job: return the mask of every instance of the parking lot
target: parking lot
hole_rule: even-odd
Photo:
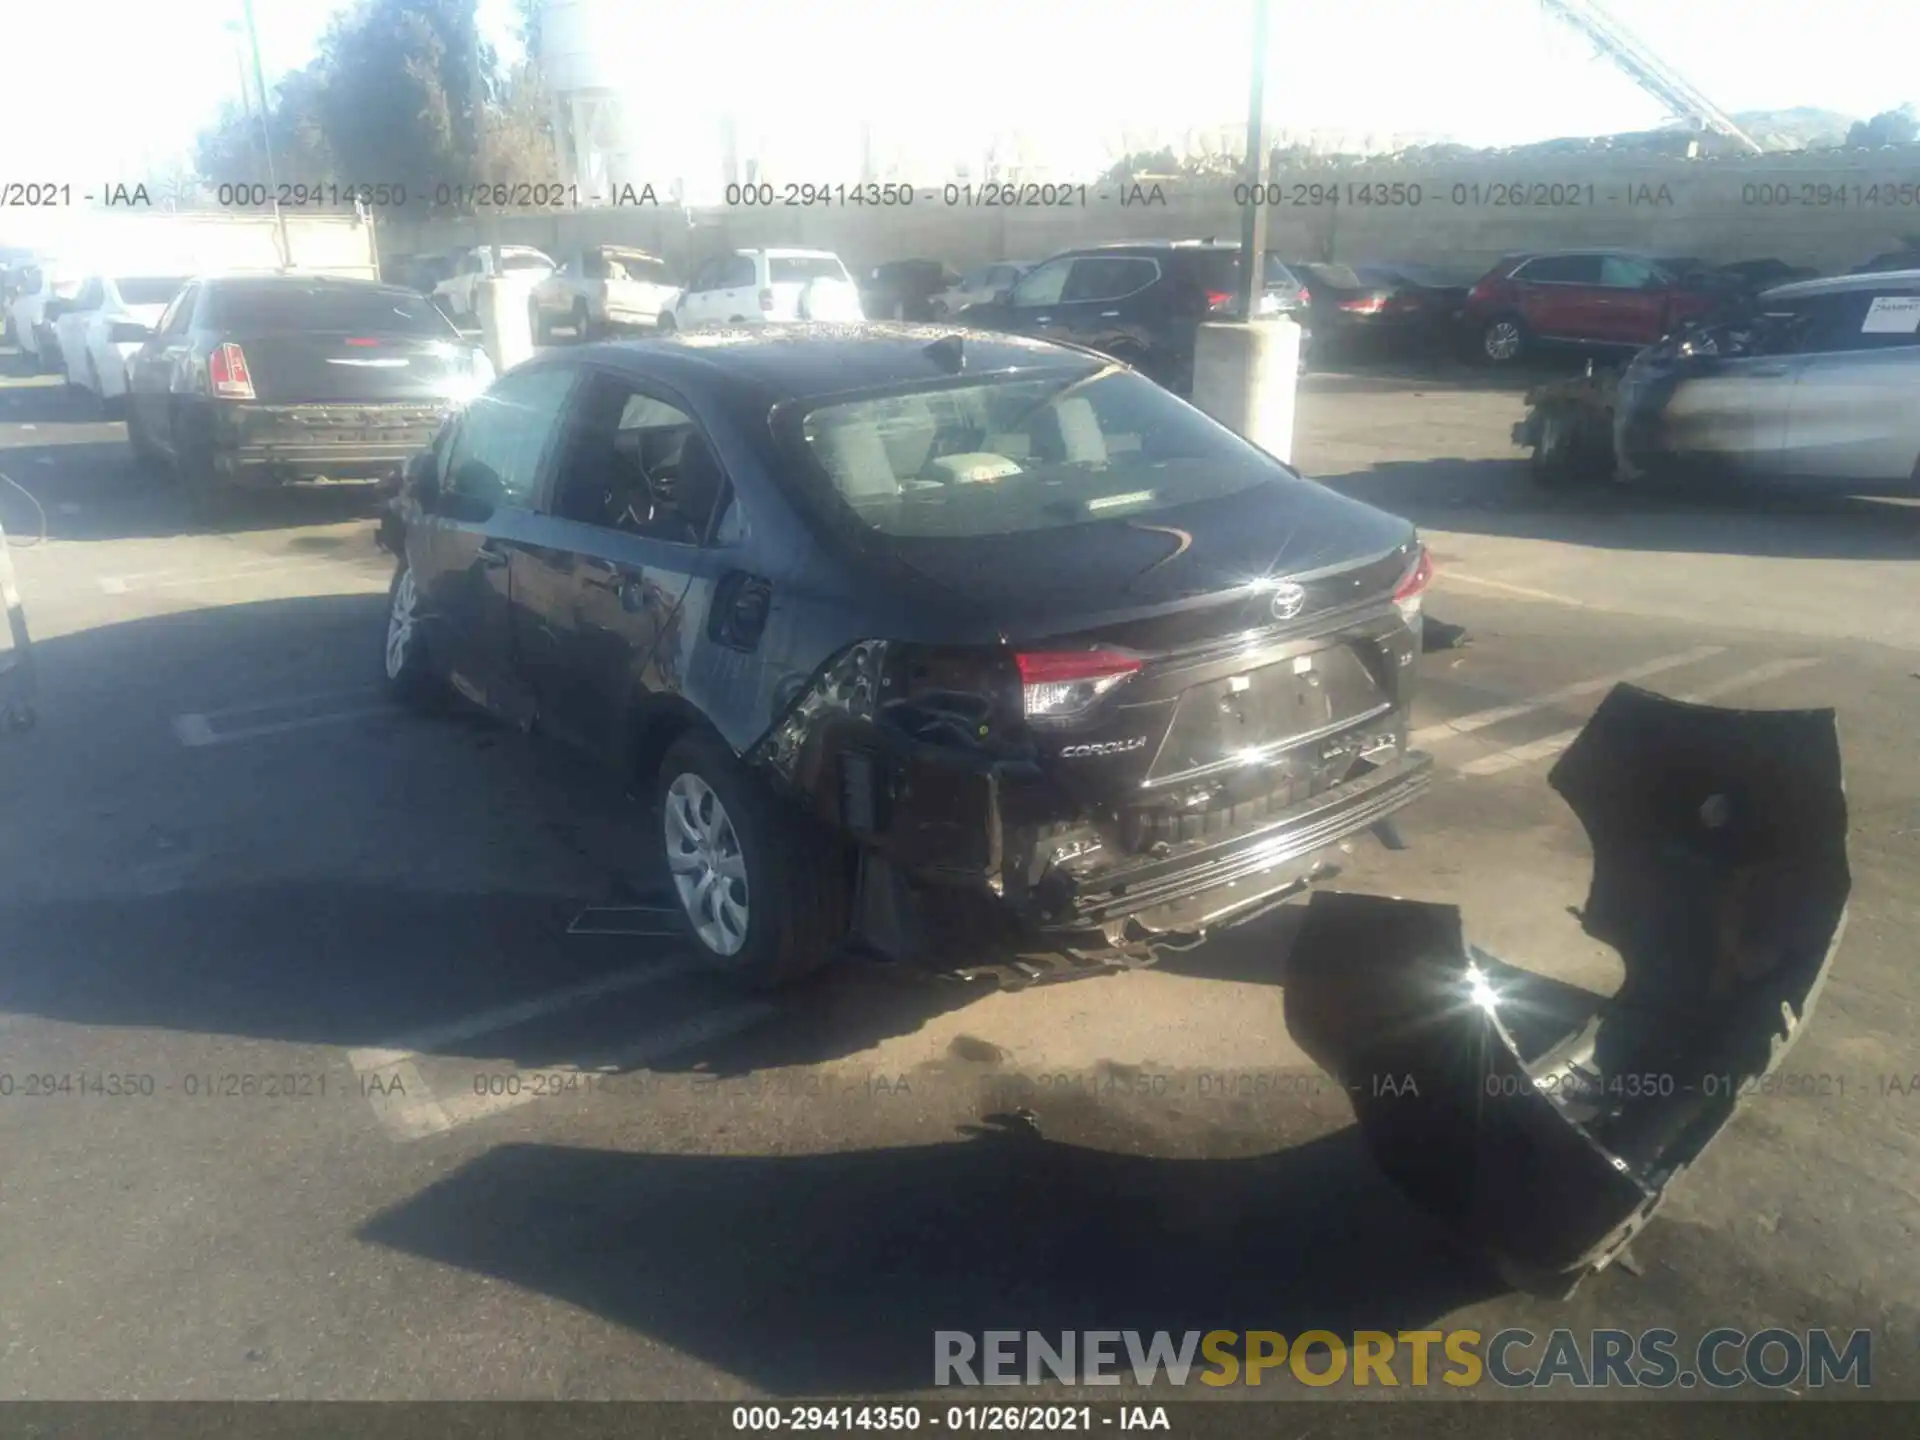
[[[298,496],[240,528],[206,534],[177,490],[133,468],[123,434],[43,377],[0,384],[0,465],[43,509],[0,487],[40,674],[39,728],[0,744],[0,1178],[0,1390],[29,1398],[704,1398],[925,1390],[934,1329],[1479,1328],[1873,1328],[1875,1392],[1919,1396],[1920,1122],[1914,933],[1920,922],[1920,508],[1887,502],[1537,491],[1509,440],[1520,384],[1448,367],[1313,374],[1304,382],[1294,460],[1309,474],[1420,524],[1438,565],[1428,613],[1468,630],[1467,644],[1425,655],[1415,741],[1436,754],[1442,779],[1403,822],[1410,849],[1356,846],[1337,885],[1459,905],[1474,942],[1509,961],[1604,996],[1619,965],[1569,914],[1587,895],[1586,837],[1544,779],[1553,760],[1616,681],[1726,705],[1836,708],[1847,767],[1854,905],[1835,973],[1785,1070],[1821,1081],[1752,1099],[1634,1248],[1638,1272],[1608,1270],[1563,1303],[1514,1296],[1459,1257],[1379,1177],[1358,1145],[1348,1103],[1287,1038],[1279,989],[1297,906],[1153,969],[1004,994],[947,978],[846,965],[779,999],[741,995],[704,976],[658,912],[633,807],[560,754],[474,717],[420,718],[382,703],[377,658],[391,567],[354,497]]]

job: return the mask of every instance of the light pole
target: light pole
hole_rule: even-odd
[[[1269,0],[1254,0],[1253,47],[1245,160],[1249,202],[1242,213],[1240,300],[1240,319],[1249,322],[1257,318],[1257,300],[1264,294],[1263,279],[1267,209],[1264,204],[1252,203],[1264,198],[1259,188],[1265,180],[1264,93],[1268,54]]]
[[[292,267],[292,258],[284,213],[277,200],[277,185],[268,117],[268,103],[252,0],[241,0],[251,55],[255,84],[260,100],[259,118],[270,203],[272,204],[283,266]]]

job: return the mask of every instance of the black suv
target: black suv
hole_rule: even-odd
[[[1197,330],[1200,323],[1238,319],[1239,245],[1206,240],[1112,244],[1063,252],[1033,267],[1006,293],[987,304],[968,307],[957,318],[969,326],[1081,344],[1124,361],[1176,393],[1186,396],[1191,391]],[[1287,314],[1304,323],[1309,295],[1299,279],[1270,253],[1265,261],[1261,316]]]

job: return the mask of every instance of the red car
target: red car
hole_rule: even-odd
[[[1479,355],[1494,363],[1512,363],[1536,345],[1559,344],[1617,347],[1633,351],[1656,342],[1684,322],[1711,313],[1726,293],[1728,283],[1700,260],[1660,258],[1616,249],[1507,255],[1469,290],[1462,319]]]

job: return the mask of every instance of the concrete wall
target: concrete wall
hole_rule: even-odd
[[[1920,231],[1920,145],[1872,151],[1797,153],[1733,159],[1570,157],[1553,162],[1481,160],[1425,167],[1370,162],[1282,175],[1269,221],[1272,249],[1301,260],[1417,259],[1477,272],[1509,250],[1614,244],[1725,261],[1767,257],[1840,271]],[[1032,260],[1071,246],[1126,239],[1238,237],[1240,221],[1231,186],[1163,186],[1166,204],[1123,204],[1117,187],[1089,187],[1085,205],[976,208],[946,205],[939,189],[920,188],[907,207],[742,207],[685,211],[666,206],[503,214],[497,218],[500,241],[562,251],[593,243],[632,244],[683,262],[728,246],[793,245],[835,249],[853,268],[916,255],[939,257],[961,266],[998,259]],[[382,254],[430,253],[486,241],[479,219],[402,219],[382,222]]]

